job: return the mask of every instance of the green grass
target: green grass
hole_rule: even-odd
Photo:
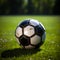
[[[60,16],[0,16],[0,60],[59,60],[60,58]],[[15,33],[15,30],[18,23],[25,19],[28,19],[26,18],[31,18],[36,19],[41,22],[43,22],[41,23],[45,26],[46,30],[46,38],[44,44],[39,48],[41,49],[39,49],[33,50],[35,49],[29,50],[21,49],[21,48],[17,42],[15,36],[14,37]]]

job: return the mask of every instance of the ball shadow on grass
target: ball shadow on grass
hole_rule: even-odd
[[[17,49],[7,50],[2,52],[1,55],[2,58],[6,58],[11,57],[9,58],[15,57],[19,57],[23,55],[25,56],[26,55],[31,55],[36,53],[42,49],[27,49],[15,48]]]

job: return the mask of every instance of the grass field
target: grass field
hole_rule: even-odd
[[[0,60],[59,60],[60,58],[60,16],[0,16]],[[15,29],[18,23],[23,20],[28,18],[31,18],[36,19],[41,22],[43,22],[41,23],[45,26],[46,30],[46,38],[44,43],[40,48],[35,50],[33,49],[29,50],[21,49],[21,48],[17,42],[15,36],[14,37],[15,33]]]

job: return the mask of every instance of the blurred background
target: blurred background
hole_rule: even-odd
[[[59,0],[0,0],[0,15],[22,15],[26,14],[29,15],[27,14],[31,15],[29,14],[34,15],[36,14],[37,15],[60,15],[60,9],[59,5],[60,7],[59,2],[60,4]]]

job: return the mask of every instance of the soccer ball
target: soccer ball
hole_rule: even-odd
[[[33,19],[27,19],[23,21],[17,26],[17,27],[15,31],[15,35],[19,44],[24,48],[27,49],[38,48],[44,43],[46,35],[45,29],[43,25],[41,24],[43,23],[39,23],[37,20]]]

